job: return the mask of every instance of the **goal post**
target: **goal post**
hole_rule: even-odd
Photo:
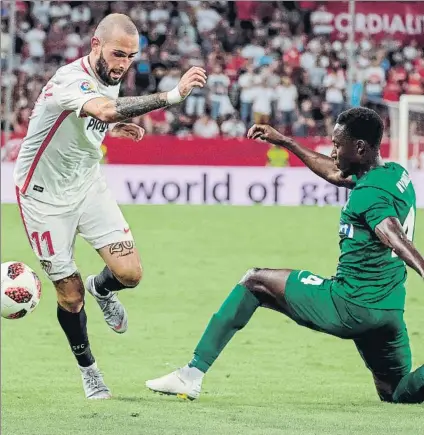
[[[399,104],[391,104],[389,107],[391,130],[391,144],[390,149],[391,159],[398,161],[403,166],[407,169],[419,169],[424,170],[424,95],[408,95],[404,94],[400,98]]]

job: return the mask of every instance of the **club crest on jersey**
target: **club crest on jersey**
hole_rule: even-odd
[[[341,222],[340,221],[339,232],[339,236],[342,237],[353,238],[354,232],[354,228],[352,224],[348,224]]]
[[[95,91],[94,87],[92,83],[86,80],[80,82],[80,89],[83,94],[94,93]]]

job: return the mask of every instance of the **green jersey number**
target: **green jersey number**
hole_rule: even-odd
[[[415,212],[414,207],[411,207],[402,227],[408,239],[408,240],[412,242],[414,233],[415,217]],[[392,257],[398,257],[396,253],[392,251]]]

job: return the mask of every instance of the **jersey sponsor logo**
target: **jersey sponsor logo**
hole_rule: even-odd
[[[88,130],[90,129],[99,131],[100,133],[104,133],[108,127],[108,124],[94,118],[91,118],[88,124],[86,129]]]
[[[94,87],[92,83],[86,80],[82,81],[81,81],[79,86],[82,93],[84,94],[95,93],[95,91]]]
[[[408,173],[405,171],[404,171],[400,179],[396,184],[397,187],[401,193],[404,193],[411,181],[411,180]]]
[[[354,228],[352,224],[348,224],[341,222],[340,223],[339,232],[339,236],[343,237],[352,238],[353,238],[354,232]]]

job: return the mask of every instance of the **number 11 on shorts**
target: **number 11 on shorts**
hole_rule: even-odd
[[[55,254],[51,237],[50,231],[45,231],[47,232],[42,233],[40,238],[39,232],[33,232],[31,235],[31,240],[35,243],[37,251],[40,257],[43,257],[43,255],[41,243],[44,242],[47,247],[48,255],[48,256],[52,256]]]

